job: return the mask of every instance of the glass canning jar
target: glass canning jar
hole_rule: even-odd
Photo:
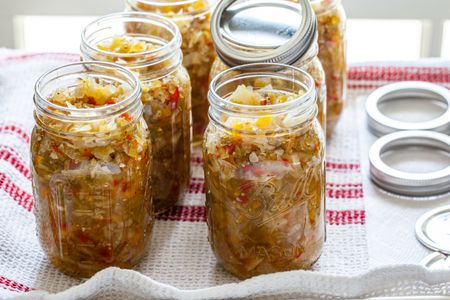
[[[335,128],[344,107],[346,95],[347,72],[346,51],[346,16],[344,8],[340,0],[311,0],[312,6],[317,16],[318,22],[319,40],[318,38],[319,48],[319,58],[321,61],[326,75],[327,91],[328,135],[331,135]]]
[[[130,268],[137,264],[144,254],[150,238],[153,224],[151,190],[149,178],[151,151],[148,128],[142,117],[142,105],[139,99],[141,91],[138,80],[131,72],[116,65],[107,63],[84,62],[63,66],[45,74],[36,82],[34,99],[36,124],[31,137],[31,160],[33,193],[36,201],[35,212],[38,234],[42,247],[52,263],[64,273],[77,277],[89,277],[101,269],[111,266]]]
[[[176,202],[182,198],[187,187],[190,175],[191,129],[191,88],[189,76],[182,64],[182,54],[180,49],[181,39],[177,26],[166,18],[149,13],[126,12],[109,15],[101,18],[88,25],[83,32],[81,49],[83,59],[115,62],[137,73],[142,85],[142,100],[144,107],[144,116],[151,133],[153,159],[152,166],[152,172],[153,200],[155,213],[159,214],[171,208]]]
[[[202,141],[204,131],[208,122],[208,103],[207,99],[208,85],[208,79],[211,66],[216,56],[211,38],[210,29],[210,24],[211,14],[215,0],[125,0],[129,9],[136,11],[142,11],[156,13],[164,16],[170,19],[176,23],[180,30],[182,38],[182,43],[181,47],[184,57],[183,64],[187,69],[191,79],[192,84],[193,126],[193,140],[196,144]]]
[[[210,108],[209,113],[210,122],[205,134],[203,152],[206,189],[207,221],[211,246],[220,264],[227,270],[239,278],[245,278],[266,273],[308,268],[320,257],[325,237],[324,204],[325,197],[324,134],[316,117],[317,111],[313,78],[305,72],[292,66],[273,64],[251,64],[230,69],[221,73],[212,80],[209,95]]]
[[[252,24],[257,18],[255,17],[256,13],[252,15],[252,22],[242,22],[242,27],[235,33],[225,32],[230,30],[222,28],[224,25],[228,26],[228,23],[221,21],[222,16],[227,9],[223,9],[222,15],[220,15],[221,6],[228,2],[230,6],[237,4],[241,4],[242,1],[227,0],[218,5],[218,9],[213,16],[213,25],[212,29],[214,33],[213,37],[215,40],[220,39],[220,43],[215,45],[219,55],[215,60],[211,69],[210,76],[210,81],[219,73],[229,68],[248,63],[260,63],[274,58],[261,57],[255,60],[255,57],[245,57],[254,53],[266,53],[268,55],[279,50],[280,46],[278,43],[273,46],[260,47],[263,42],[267,42],[267,37],[268,33],[261,34],[259,30],[254,29],[259,27]],[[327,95],[325,75],[321,62],[317,56],[319,48],[317,41],[316,18],[307,2],[305,2],[306,10],[309,10],[309,17],[302,18],[305,27],[310,27],[310,30],[298,30],[303,33],[295,38],[302,44],[306,50],[302,55],[287,59],[276,59],[282,62],[303,69],[312,76],[315,82],[318,110],[318,119],[325,133],[326,125],[327,113],[326,109],[327,101]],[[239,41],[240,36],[245,36],[248,40],[245,45],[245,56],[241,55],[242,41]],[[273,32],[279,37],[276,28],[277,24],[267,25],[262,17],[260,23],[265,25],[267,31],[267,26],[273,27]],[[288,52],[299,45],[293,45],[291,49],[287,48],[277,54],[280,58]],[[260,5],[272,10],[270,2],[266,1]],[[231,57],[229,48],[235,50],[235,57]],[[249,2],[250,9],[254,9],[256,2]],[[216,20],[223,26],[218,27],[213,26]],[[286,7],[291,8],[292,4],[285,0]],[[301,7],[297,7],[297,15],[301,14]],[[241,5],[239,8],[241,12],[247,10]],[[276,0],[275,4],[280,7],[280,2]],[[237,36],[233,42],[233,34]],[[225,48],[222,43],[227,43]],[[226,63],[221,59],[225,59]]]

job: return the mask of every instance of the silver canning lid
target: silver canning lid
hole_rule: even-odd
[[[416,223],[416,237],[422,244],[428,248],[445,254],[450,255],[450,206],[444,206],[430,211],[421,216]]]
[[[433,270],[437,270],[450,269],[450,256],[447,256],[439,252],[433,252],[422,260],[420,264],[428,268]]]
[[[413,81],[400,82],[384,86],[374,91],[368,98],[366,104],[366,110],[368,117],[368,123],[371,130],[377,137],[397,131],[406,130],[427,130],[450,134],[450,91],[445,88],[435,84],[425,82]],[[423,122],[406,122],[397,120],[390,118],[382,113],[379,108],[380,103],[391,100],[398,99],[409,98],[417,98],[419,97],[431,100],[436,100],[444,103],[447,107],[446,112],[435,119]]]
[[[222,0],[217,4],[211,19],[211,33],[217,54],[225,64],[231,67],[239,65],[254,63],[280,63],[289,65],[293,64],[306,54],[317,38],[317,21],[309,1],[301,0],[299,4],[284,0],[264,0],[252,1]]]
[[[439,152],[450,153],[450,136],[432,131],[401,131],[384,136],[377,140],[372,146],[369,152],[370,168],[371,177],[374,182],[383,189],[393,193],[408,196],[424,197],[440,195],[450,192],[450,165],[440,170],[426,173],[414,173],[401,171],[390,166],[383,161],[382,155],[390,151],[398,151],[405,147],[428,147]]]

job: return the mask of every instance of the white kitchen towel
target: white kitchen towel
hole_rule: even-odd
[[[412,232],[413,228],[403,224],[381,231],[373,230],[373,237],[367,235],[368,225],[376,221],[381,227],[385,219],[392,223],[396,218],[414,219],[416,215],[404,215],[402,203],[386,210],[382,201],[371,211],[366,211],[368,197],[364,195],[371,185],[366,179],[364,146],[360,143],[367,135],[359,124],[363,119],[361,108],[362,99],[376,86],[389,81],[403,80],[411,76],[411,67],[373,66],[356,66],[351,68],[348,103],[336,132],[328,145],[327,154],[327,225],[328,239],[322,256],[312,271],[300,271],[262,276],[241,283],[218,266],[208,244],[206,231],[202,161],[198,148],[192,157],[193,176],[185,199],[156,222],[148,255],[134,271],[111,268],[103,271],[84,283],[59,273],[47,260],[36,237],[30,181],[29,160],[29,143],[33,120],[33,85],[39,75],[54,67],[77,60],[79,55],[42,53],[24,54],[9,53],[0,57],[0,297],[19,297],[27,299],[223,299],[252,296],[258,299],[313,297],[327,298],[377,294],[449,294],[450,272],[430,273],[418,266],[418,260],[386,257],[387,264],[409,263],[417,266],[392,266],[374,270],[383,264],[383,251],[390,250],[387,240],[399,243],[405,238],[403,234],[393,237],[394,234]],[[450,69],[439,67],[420,67],[413,70],[415,76],[432,73],[426,80],[450,83]],[[410,252],[426,252],[417,242],[410,242],[408,237],[406,256]],[[52,297],[43,295],[62,292]],[[375,210],[384,211],[380,216]],[[366,220],[373,215],[373,220]]]

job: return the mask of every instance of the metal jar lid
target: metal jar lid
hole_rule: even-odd
[[[211,34],[217,54],[225,64],[231,67],[244,64],[257,63],[279,63],[292,65],[303,57],[317,39],[317,21],[309,1],[302,0],[298,3],[284,0],[260,0],[256,1],[222,0],[217,5],[211,18]]]
[[[450,192],[450,165],[440,170],[426,173],[414,173],[401,171],[390,166],[382,160],[382,155],[390,151],[398,151],[405,147],[427,147],[438,152],[450,153],[450,136],[440,133],[429,131],[401,131],[384,136],[377,140],[372,146],[369,153],[371,179],[379,186],[385,190],[396,194],[417,197],[424,197],[441,195]]]
[[[420,264],[428,268],[433,270],[437,270],[450,269],[450,256],[447,256],[439,252],[433,252],[422,260]]]
[[[450,134],[450,91],[443,87],[435,84],[425,82],[413,81],[408,81],[390,84],[382,87],[374,91],[368,98],[366,104],[366,110],[368,117],[368,123],[371,130],[377,137],[397,131],[406,130],[427,130]],[[383,114],[379,108],[379,104],[386,101],[398,99],[413,98],[419,97],[428,100],[436,100],[444,103],[447,107],[446,112],[435,119],[423,122],[406,122],[393,119]]]
[[[416,236],[421,243],[428,248],[445,254],[450,255],[450,206],[444,206],[430,211],[421,216],[416,223]]]

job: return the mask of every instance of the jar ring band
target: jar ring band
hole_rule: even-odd
[[[436,151],[443,151],[450,154],[450,136],[440,133],[429,131],[401,131],[384,136],[377,140],[372,146],[369,152],[370,168],[371,178],[377,185],[390,192],[401,195],[423,197],[441,195],[450,192],[450,165],[438,171],[423,173],[414,173],[401,171],[393,168],[383,161],[382,156],[384,153],[404,147],[428,147],[436,149]]]
[[[367,98],[366,105],[366,110],[368,118],[369,129],[377,136],[382,136],[394,132],[404,130],[427,130],[450,134],[450,91],[443,87],[432,83],[413,81],[400,82],[384,86],[376,90]],[[446,111],[441,115],[431,120],[422,122],[405,122],[393,119],[382,113],[379,108],[380,103],[387,101],[406,97],[410,97],[414,98],[421,97],[431,100],[440,101],[446,105]]]

